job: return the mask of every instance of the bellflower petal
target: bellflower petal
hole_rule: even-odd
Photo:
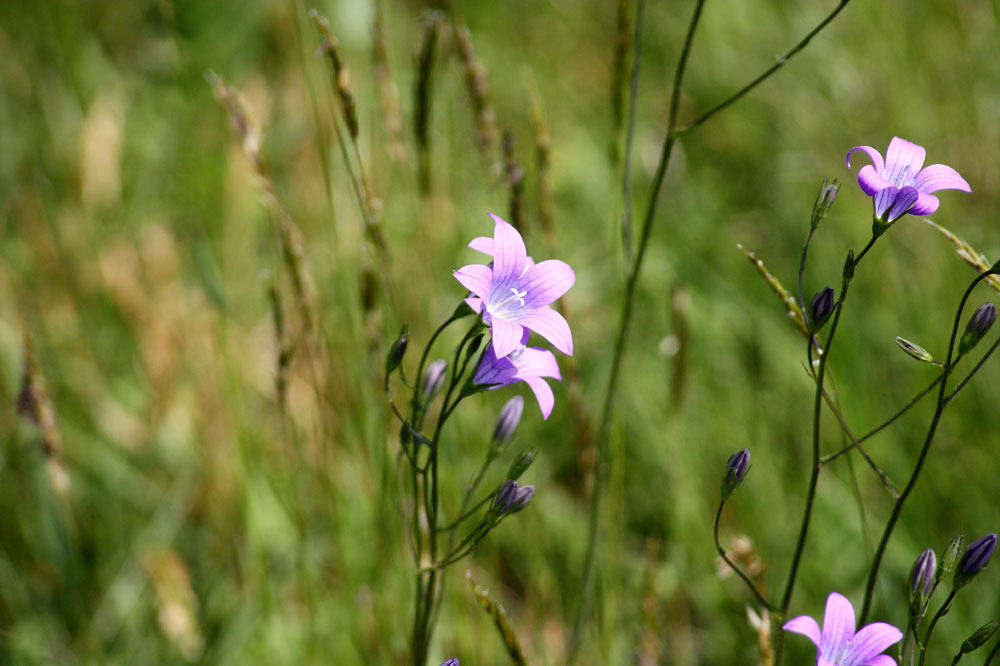
[[[817,666],[896,666],[891,656],[881,654],[885,649],[901,640],[903,633],[897,628],[882,621],[867,625],[855,633],[856,620],[853,607],[847,598],[837,593],[832,593],[828,596],[821,633],[815,620],[807,616],[796,617],[783,626],[784,630],[805,635],[817,645]]]
[[[494,254],[494,239],[487,237],[477,237],[468,244],[469,247],[482,253],[492,257]]]
[[[828,657],[834,654],[838,647],[850,641],[855,632],[856,620],[853,607],[847,598],[837,593],[831,593],[828,598],[825,609],[820,645],[820,651]]]
[[[819,626],[815,620],[811,617],[803,615],[792,619],[785,623],[783,630],[800,634],[809,638],[818,648],[820,644],[821,635]]]
[[[851,154],[858,149],[865,152],[873,163],[859,169],[858,182],[865,194],[872,197],[877,224],[883,229],[904,214],[927,215],[937,210],[940,201],[931,193],[944,189],[954,189],[971,193],[971,187],[954,169],[946,165],[935,164],[922,168],[926,154],[924,147],[895,136],[889,144],[884,162],[879,152],[868,146],[856,146],[848,152],[846,161],[849,169]]]
[[[921,169],[926,155],[925,149],[921,146],[895,136],[890,143],[885,156],[885,168],[884,177],[892,184],[898,187],[911,184],[913,179]]]
[[[519,347],[524,329],[520,324],[514,323],[499,317],[492,317],[493,349],[498,358],[503,358]]]
[[[573,285],[575,281],[575,273],[569,265],[559,260],[548,260],[536,264],[523,275],[521,282],[521,288],[527,291],[524,308],[534,308],[548,305],[564,295]]]
[[[872,161],[872,164],[876,171],[880,173],[884,171],[884,164],[882,156],[876,149],[869,146],[856,146],[849,150],[846,157],[846,165],[849,170],[851,167],[850,159],[853,152],[860,150],[866,153]]]
[[[554,407],[554,395],[552,390],[546,381],[538,377],[528,377],[524,379],[535,396],[544,420],[548,418]]]
[[[933,164],[921,170],[914,179],[914,186],[924,193],[931,193],[943,189],[953,189],[971,193],[971,186],[952,168],[942,164]]]
[[[879,654],[874,657],[863,664],[863,666],[898,666],[897,661],[889,655],[885,654]]]
[[[454,277],[467,289],[481,299],[485,299],[489,296],[492,277],[493,274],[489,267],[481,264],[472,264],[462,267],[453,273]]]
[[[573,344],[572,333],[566,320],[555,310],[548,306],[528,312],[518,313],[514,319],[516,323],[536,332],[553,344],[560,351],[568,355],[573,355]]]
[[[901,640],[903,635],[899,629],[889,624],[881,622],[877,622],[865,626],[854,635],[845,653],[845,660],[851,663],[860,664],[868,664],[878,655],[882,653],[885,649]]]
[[[871,165],[866,165],[859,171],[858,178],[859,185],[867,195],[871,196],[892,185]]]
[[[494,239],[493,286],[495,290],[499,289],[505,292],[508,284],[523,273],[525,261],[527,257],[526,249],[522,238],[513,226],[491,213],[491,216],[495,222]]]

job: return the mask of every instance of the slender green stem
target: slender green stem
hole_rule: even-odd
[[[980,360],[969,373],[945,399],[945,403],[950,403],[980,369],[1000,345],[1000,338],[998,338]]]
[[[867,581],[865,595],[860,618],[860,625],[865,624],[870,613],[874,589],[880,566],[889,540],[907,499],[914,489],[924,465],[945,407],[948,403],[945,399],[948,376],[952,370],[952,362],[961,316],[967,301],[976,285],[993,272],[987,271],[976,277],[963,294],[955,315],[946,361],[942,369],[937,404],[924,442],[913,471],[903,491],[894,506],[875,553]]]
[[[761,605],[770,611],[775,610],[770,602],[765,599],[752,580],[733,562],[729,558],[720,543],[719,536],[719,529],[720,519],[725,500],[721,500],[719,504],[715,517],[713,530],[715,545],[720,556],[724,561],[747,585]]]
[[[1000,653],[1000,641],[994,647],[989,654],[987,658],[984,662],[983,666],[989,666],[999,651]]]
[[[622,238],[626,265],[631,265],[633,257],[632,218],[632,156],[636,121],[639,80],[641,60],[642,30],[645,0],[638,0],[635,14],[633,44],[633,59],[629,95],[629,104],[625,151],[623,167],[623,203]]]
[[[737,101],[779,70],[794,56],[808,45],[812,38],[824,29],[846,6],[851,0],[840,0],[835,9],[812,30],[796,45],[777,59],[776,63],[771,66],[735,93],[703,114],[690,124],[679,130],[678,134],[686,132],[699,126],[721,111]]]
[[[950,594],[934,616],[925,635],[920,652],[919,666],[924,666],[927,650],[931,636],[938,621],[950,610],[951,604],[956,594],[957,590],[953,588]]]
[[[611,368],[599,427],[594,487],[591,496],[585,557],[581,585],[581,597],[569,639],[567,664],[575,664],[583,639],[583,630],[589,619],[594,591],[595,565],[601,507],[608,476],[610,440],[614,405],[624,355],[634,310],[635,291],[651,233],[661,189],[676,139],[675,135],[682,85],[695,32],[706,0],[697,0],[691,18],[674,75],[666,135],[647,204],[635,259],[628,270],[621,318],[617,332]]]

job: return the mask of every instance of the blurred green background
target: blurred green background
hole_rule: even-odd
[[[488,101],[523,173],[523,228],[530,255],[569,261],[578,279],[564,301],[576,343],[550,419],[542,421],[531,397],[508,457],[531,445],[541,450],[525,481],[538,487],[533,503],[451,571],[431,657],[473,665],[506,663],[504,646],[463,580],[466,569],[505,606],[531,664],[560,664],[579,596],[594,442],[624,285],[620,145],[613,118],[617,3],[549,1],[455,2],[442,17],[429,94],[429,193],[419,191],[414,124],[418,50],[427,16],[419,2],[380,2],[386,60],[375,55],[373,2],[42,1],[0,3],[0,402],[0,662],[16,664],[259,663],[406,663],[414,585],[397,477],[398,434],[380,389],[381,356],[404,322],[418,350],[464,294],[450,272],[480,258],[464,245],[493,229],[486,211],[510,216],[510,180],[497,136],[482,150],[454,27],[463,21],[487,78]],[[935,219],[994,261],[999,256],[1000,45],[997,1],[855,0],[811,45],[764,85],[679,141],[662,196],[642,279],[619,399],[594,613],[581,661],[587,664],[757,664],[757,634],[746,618],[751,596],[731,577],[720,578],[710,531],[722,469],[731,452],[750,447],[754,468],[723,514],[723,542],[739,537],[774,597],[785,579],[808,475],[811,382],[803,368],[804,341],[737,244],[753,251],[791,288],[815,192],[825,175],[840,178],[844,188],[813,246],[805,291],[839,285],[843,258],[870,238],[870,205],[844,164],[846,150],[861,143],[883,151],[895,134],[926,146],[929,162],[953,165],[975,193],[943,192]],[[955,305],[973,272],[933,227],[907,216],[874,247],[854,281],[830,367],[847,419],[865,433],[932,380],[934,369],[907,358],[892,342],[898,334],[943,356]],[[993,362],[947,411],[929,465],[887,553],[874,616],[905,623],[904,578],[919,551],[998,529],[996,368]],[[832,0],[707,2],[681,100],[681,120],[693,120],[771,64],[834,8]],[[843,592],[859,606],[871,552],[889,510],[888,497],[859,456],[826,467],[793,612],[819,616],[829,591]],[[644,208],[666,123],[670,81],[693,2],[647,6],[633,160],[637,218]],[[302,233],[302,258],[317,319],[315,340],[300,317],[275,223],[252,167],[206,79],[210,69],[238,88],[263,131],[261,145],[278,198]],[[488,443],[497,410],[520,385],[468,399],[447,430],[445,500],[453,508]],[[327,15],[349,67],[360,124],[359,153],[340,153],[331,75],[308,9]],[[963,638],[1000,612],[997,572],[989,571],[963,592],[937,633],[931,661],[949,661]],[[900,486],[909,472],[933,406],[924,403],[867,447]],[[60,451],[44,448],[53,436],[15,411],[23,379],[23,333],[29,334],[55,412]],[[372,252],[352,185],[359,155],[378,198],[387,252]],[[280,350],[269,285],[278,293],[290,358],[284,407],[274,386]],[[539,168],[532,103],[542,108],[550,139],[551,168]],[[810,663],[814,650],[803,637],[789,637],[787,663]],[[553,187],[553,234],[545,235],[541,175]],[[844,444],[827,414],[824,451]],[[505,458],[486,483],[501,482]],[[996,295],[983,287],[971,305]]]

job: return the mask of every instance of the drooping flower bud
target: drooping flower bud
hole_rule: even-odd
[[[813,209],[811,221],[811,230],[815,230],[828,213],[836,198],[839,188],[839,184],[837,179],[825,178],[822,183],[816,198]]]
[[[519,395],[515,395],[505,404],[498,416],[493,436],[493,442],[495,447],[500,447],[508,441],[513,435],[519,423],[523,412],[524,402],[523,397]]]
[[[996,310],[993,303],[987,302],[980,306],[975,312],[968,322],[965,332],[962,337],[959,346],[959,355],[963,355],[974,347],[986,334],[993,324],[996,318]]]
[[[386,376],[391,375],[399,366],[405,354],[407,348],[409,336],[408,331],[408,326],[405,324],[400,334],[391,347],[387,355],[385,367]]]
[[[895,340],[896,344],[905,352],[910,356],[918,361],[940,365],[940,363],[935,361],[932,355],[924,348],[916,344],[901,337],[897,336]]]
[[[942,556],[935,579],[935,583],[937,583],[954,569],[962,550],[964,543],[964,537],[960,535],[954,538]]]
[[[810,326],[813,333],[818,332],[828,320],[834,309],[834,291],[831,287],[826,287],[816,294],[811,301],[809,310]]]
[[[721,488],[722,501],[725,501],[740,484],[748,471],[750,462],[750,453],[748,449],[743,449],[730,457],[727,463]]]
[[[422,399],[425,403],[435,396],[441,389],[444,382],[447,366],[447,361],[443,359],[437,359],[428,365],[423,377],[421,393]]]
[[[457,657],[453,657],[442,663],[440,666],[459,666],[460,662]]]
[[[990,640],[1000,627],[1000,623],[994,620],[987,623],[982,626],[961,645],[960,654],[967,654],[977,649]]]
[[[510,466],[507,474],[507,478],[515,480],[519,479],[522,474],[530,467],[538,450],[536,447],[520,453]]]
[[[929,597],[934,584],[937,568],[937,558],[933,549],[928,548],[916,559],[910,574],[910,585],[909,596],[911,616],[915,618],[922,608]]]
[[[985,568],[997,545],[998,537],[996,533],[989,533],[970,544],[964,552],[956,570],[953,585],[956,590],[967,584],[979,573]]]

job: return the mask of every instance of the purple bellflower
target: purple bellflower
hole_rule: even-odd
[[[528,340],[529,332],[524,330],[517,348],[503,357],[498,357],[493,345],[486,348],[473,379],[475,384],[492,389],[522,381],[526,382],[533,392],[538,402],[543,418],[547,419],[554,407],[554,397],[552,389],[542,377],[551,377],[561,381],[561,376],[553,353],[544,349],[524,346]]]
[[[866,194],[873,197],[876,218],[884,227],[905,214],[928,215],[936,211],[939,205],[939,199],[930,193],[944,189],[955,189],[971,193],[970,185],[952,168],[942,164],[936,164],[921,168],[925,158],[925,151],[923,147],[895,136],[889,144],[885,158],[875,149],[869,146],[856,146],[847,153],[846,161],[849,169],[851,155],[858,150],[865,152],[873,163],[862,167],[858,173],[858,183]]]
[[[570,329],[564,318],[549,306],[560,297],[575,283],[575,275],[570,265],[558,260],[548,260],[537,263],[527,256],[524,242],[515,228],[497,216],[492,214],[495,225],[493,238],[480,237],[473,240],[468,246],[493,257],[492,265],[470,264],[454,272],[455,278],[473,294],[466,301],[492,329],[492,347],[497,359],[502,359],[521,346],[522,335],[527,328],[536,332],[551,342],[559,351],[572,355],[573,343]]]
[[[903,633],[894,626],[880,622],[869,624],[855,632],[856,620],[853,606],[847,598],[838,593],[831,593],[827,599],[822,632],[814,618],[807,616],[800,616],[792,619],[783,626],[784,630],[805,635],[817,646],[817,666],[897,666],[894,658],[881,652],[902,639]]]

